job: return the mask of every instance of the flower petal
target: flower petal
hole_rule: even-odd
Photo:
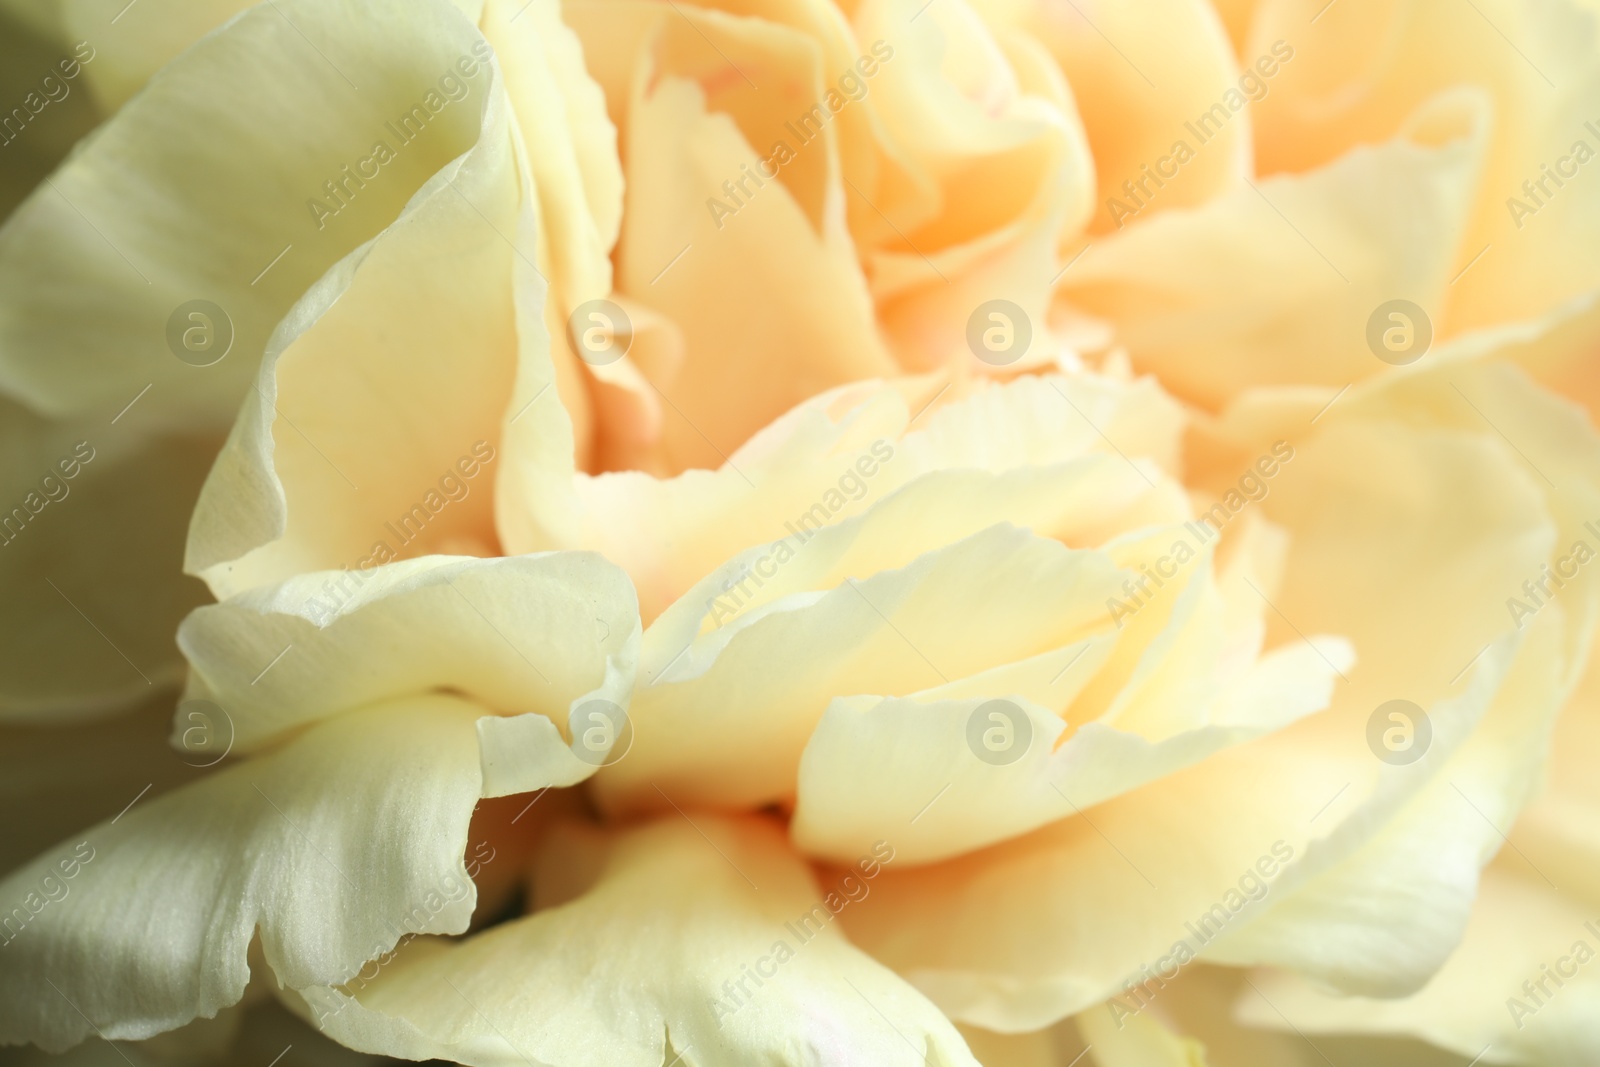
[[[1136,366],[1159,374],[1167,388],[1206,407],[1219,408],[1245,387],[1286,382],[1342,386],[1386,369],[1365,343],[1368,318],[1382,302],[1405,296],[1436,315],[1468,214],[1489,124],[1485,101],[1463,91],[1435,102],[1392,142],[1359,149],[1309,174],[1276,176],[1233,191],[1193,211],[1156,215],[1098,243],[1063,281],[1064,300],[1115,322]]]
[[[555,837],[542,863],[569,872],[576,863],[600,870],[585,892],[453,945],[423,945],[393,962],[352,998],[336,990],[297,988],[296,995],[327,1032],[353,1047],[416,1059],[438,1057],[475,1065],[550,1064],[556,1067],[602,1062],[620,1067],[656,1067],[676,1055],[692,1067],[790,1061],[977,1067],[954,1027],[913,990],[847,942],[831,924],[834,907],[854,906],[836,890],[825,897],[805,864],[787,849],[780,829],[763,820],[675,816],[618,834],[596,858],[594,845]]]
[[[946,383],[929,384],[928,395],[907,397],[895,384],[861,383],[812,398],[761,431],[716,472],[694,471],[666,480],[638,470],[576,479],[560,545],[599,550],[629,571],[640,593],[642,615],[648,623],[716,568],[748,549],[856,515],[929,472],[974,467],[996,472],[1057,465],[1089,456],[1116,455],[1120,472],[1098,468],[1091,479],[1076,484],[1085,504],[1074,510],[1042,488],[1057,535],[1101,540],[1138,522],[1129,513],[1138,512],[1151,522],[1171,520],[1181,503],[1176,485],[1157,476],[1176,470],[1182,414],[1151,378],[1128,384],[1089,375],[1024,378],[966,392]],[[526,517],[502,513],[509,548],[531,552],[550,545],[530,529]],[[1011,506],[1033,508],[1018,487]],[[1128,454],[1151,466],[1138,468]],[[947,500],[939,513],[955,511]]]
[[[369,565],[458,545],[479,556],[493,552],[492,500],[482,469],[492,463],[519,342],[512,304],[512,263],[522,254],[507,235],[516,229],[519,193],[505,106],[497,94],[472,114],[478,142],[463,158],[432,177],[393,225],[343,261],[306,294],[273,340],[250,398],[202,493],[191,531],[187,565],[222,596],[306,571]],[[497,93],[488,74],[480,74],[479,95]]]
[[[1257,109],[1262,172],[1305,171],[1356,144],[1379,142],[1391,136],[1406,115],[1436,94],[1465,82],[1479,87],[1491,99],[1495,120],[1488,134],[1483,173],[1472,196],[1467,229],[1448,269],[1447,305],[1435,326],[1444,333],[1536,316],[1600,283],[1600,197],[1563,186],[1588,180],[1586,164],[1600,145],[1592,128],[1600,93],[1600,14],[1581,0],[1482,0],[1467,19],[1449,2],[1396,5],[1379,0],[1344,3],[1323,10],[1323,0],[1265,0],[1252,29],[1252,49],[1281,36],[1296,45],[1296,58],[1283,68]],[[1315,33],[1304,29],[1315,16]]]
[[[1143,167],[1171,154],[1175,141],[1192,138],[1184,124],[1200,119],[1231,90],[1237,95],[1238,64],[1219,18],[1209,4],[1195,0],[1166,0],[1136,5],[1098,4],[1091,6],[1016,3],[1005,0],[985,0],[977,6],[990,19],[1015,27],[1046,47],[1070,82],[1094,162],[1093,186],[1105,199],[1093,209],[1090,233],[1105,233],[1122,226],[1110,207],[1111,198],[1127,198],[1122,183],[1145,181]],[[1197,154],[1161,186],[1153,205],[1159,210],[1197,206],[1239,188],[1251,172],[1251,112],[1223,104],[1227,116]]]
[[[459,692],[502,714],[546,719],[565,727],[588,700],[602,699],[624,708],[631,690],[640,632],[632,591],[624,575],[602,559],[585,552],[482,560],[430,556],[365,571],[308,574],[197,610],[182,626],[178,640],[193,667],[185,696],[219,702],[231,720],[238,752],[254,752],[296,728],[375,701],[440,689]],[[515,771],[516,733],[548,726],[487,719],[483,722],[485,795],[499,795],[549,784]],[[565,759],[562,786],[587,776],[597,763]]]
[[[1600,976],[1591,964],[1599,941],[1592,907],[1560,894],[1515,856],[1487,868],[1459,949],[1421,991],[1403,1000],[1335,996],[1287,973],[1265,972],[1253,977],[1261,992],[1241,994],[1236,1010],[1248,1024],[1276,1030],[1285,1028],[1285,1019],[1304,1032],[1416,1036],[1469,1058],[1560,1067],[1582,1067],[1600,1057],[1600,1036],[1592,1023],[1600,1007]]]
[[[910,561],[899,569],[868,568],[866,579],[854,580],[847,561],[825,593],[797,593],[752,611],[734,624],[672,652],[663,639],[646,640],[646,683],[635,693],[635,742],[632,758],[607,769],[596,784],[604,803],[614,807],[661,806],[660,789],[677,802],[743,806],[791,796],[805,743],[833,696],[852,693],[906,694],[1071,643],[1109,625],[1103,605],[1121,577],[1109,558],[1095,552],[1076,551],[1008,525],[997,525]],[[967,622],[965,629],[951,624],[955,613]]]
[[[453,7],[436,0],[409,7],[400,18],[371,20],[356,0],[286,0],[252,9],[172,60],[9,218],[0,239],[0,386],[48,414],[117,412],[148,385],[151,393],[126,415],[130,424],[219,430],[231,418],[271,333],[290,306],[326,269],[390,221],[423,180],[471,144],[487,76],[476,78],[479,101],[448,111],[409,143],[386,130],[384,119],[399,121],[481,38]],[[183,304],[210,300],[232,322],[232,346],[215,366],[197,367],[175,356],[167,337],[183,328]],[[366,179],[353,175],[376,140],[393,141],[392,160]],[[327,198],[321,219],[308,200]],[[345,184],[342,196],[329,196],[335,180]]]
[[[56,1052],[97,1031],[108,1039],[149,1037],[239,1001],[249,976],[247,949],[258,935],[266,961],[281,980],[295,986],[344,982],[368,959],[392,946],[406,927],[427,932],[458,932],[466,928],[475,896],[461,857],[480,784],[474,723],[482,709],[459,700],[429,696],[370,708],[317,725],[275,753],[228,769],[139,805],[65,843],[0,881],[0,899],[10,908],[6,967],[0,970],[0,1043],[31,1041]]]

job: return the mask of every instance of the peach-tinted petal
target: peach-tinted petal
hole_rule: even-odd
[[[1114,321],[1137,367],[1154,372],[1176,393],[1207,407],[1220,407],[1245,387],[1281,383],[1311,383],[1339,387],[1386,370],[1367,345],[1367,322],[1381,303],[1403,297],[1437,314],[1468,215],[1489,119],[1481,98],[1464,92],[1435,102],[1400,139],[1359,149],[1313,172],[1258,180],[1194,210],[1144,219],[1093,245],[1063,280],[1063,300]]]

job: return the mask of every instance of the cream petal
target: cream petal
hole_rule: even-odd
[[[9,917],[43,891],[59,898],[38,910],[9,940],[0,979],[0,1042],[31,1041],[57,1051],[96,1031],[109,1039],[149,1037],[239,1001],[250,973],[245,954],[258,935],[266,961],[281,981],[297,986],[344,982],[368,959],[390,948],[407,928],[440,934],[465,930],[475,899],[462,856],[480,783],[474,721],[483,710],[460,700],[428,696],[357,711],[312,728],[281,749],[140,804],[53,849],[0,882]],[[434,908],[422,902],[455,886],[461,895]]]
[[[581,465],[589,466],[597,449],[605,451],[610,436],[629,432],[595,420],[590,391],[594,387],[568,337],[568,318],[585,302],[606,297],[612,290],[612,266],[608,257],[618,236],[623,198],[622,174],[617,155],[616,131],[606,114],[602,91],[588,74],[578,37],[563,23],[556,0],[531,5],[517,0],[493,0],[484,10],[484,33],[496,48],[523,149],[519,156],[529,172],[537,202],[531,207],[539,233],[536,269],[551,280],[543,313],[559,398],[573,420],[575,455]]]
[[[181,574],[181,547],[188,515],[217,442],[202,436],[147,436],[108,420],[48,420],[0,399],[0,455],[5,456],[0,491],[0,580],[6,591],[0,613],[0,722],[40,722],[90,718],[131,706],[167,691],[181,679],[182,665],[170,636],[184,614],[204,599],[204,590]]]
[[[1059,496],[1048,499],[1055,534],[1077,543],[1096,543],[1137,522],[1128,513],[1143,509],[1145,522],[1171,521],[1183,506],[1160,471],[1176,471],[1181,413],[1150,378],[1129,384],[1086,375],[1025,378],[962,395],[954,386],[933,389],[927,397],[912,400],[891,385],[864,383],[812,398],[761,431],[716,472],[692,471],[667,480],[637,471],[578,478],[566,544],[598,549],[625,568],[635,580],[646,622],[739,552],[854,515],[929,472],[972,466],[996,472],[1060,464],[1090,455],[1118,455],[1073,492],[1097,494],[1075,514]],[[1040,520],[1040,502],[1028,504],[1019,486],[1013,506]],[[524,535],[509,541],[509,547],[533,551],[538,539]],[[1040,476],[1070,485],[1059,472]],[[926,496],[945,515],[952,509]],[[1156,467],[1136,467],[1130,455]]]
[[[1017,1034],[1004,1034],[965,1025],[957,1026],[969,1048],[984,1067],[1075,1067],[1082,1063],[1086,1047],[1071,1019],[1047,1029]]]
[[[1429,370],[1395,377],[1331,410],[1319,436],[1341,452],[1337,474],[1315,440],[1301,449],[1264,507],[1296,537],[1278,607],[1299,626],[1342,627],[1364,656],[1332,714],[1319,720],[1329,744],[1357,747],[1373,709],[1400,693],[1423,706],[1483,663],[1473,657],[1491,644],[1515,652],[1508,677],[1470,738],[1447,755],[1438,748],[1414,766],[1416,793],[1358,848],[1348,847],[1367,833],[1355,818],[1295,872],[1295,888],[1262,920],[1230,937],[1213,958],[1239,963],[1266,962],[1301,969],[1339,988],[1381,995],[1401,995],[1419,987],[1457,943],[1480,869],[1537,785],[1553,721],[1587,655],[1597,594],[1593,578],[1581,574],[1532,619],[1507,611],[1504,593],[1517,594],[1582,533],[1581,518],[1599,513],[1595,434],[1573,410],[1547,398],[1511,369],[1454,359]],[[1393,483],[1412,479],[1410,451],[1434,455],[1437,483],[1497,487],[1477,495],[1458,488],[1411,512],[1401,536]],[[1416,610],[1426,608],[1429,640],[1415,640]],[[1370,448],[1389,435],[1386,461]],[[1378,597],[1397,610],[1373,613]],[[1452,575],[1475,575],[1468,589]]]
[[[496,442],[522,343],[544,351],[544,336],[524,337],[513,304],[513,265],[525,259],[518,228],[520,183],[507,130],[507,111],[489,72],[480,71],[472,94],[442,115],[471,117],[478,141],[463,157],[430,178],[399,219],[313,286],[274,336],[255,387],[203,491],[193,522],[186,565],[222,596],[308,571],[365,565],[462,546],[475,555],[494,554],[493,501],[484,469],[497,460]]]
[[[1475,351],[1480,347],[1523,367],[1539,382],[1567,399],[1581,404],[1589,410],[1591,421],[1600,418],[1600,375],[1593,374],[1591,354],[1600,342],[1600,291],[1576,298],[1540,319],[1465,336],[1458,343],[1459,348]]]
[[[1600,1057],[1600,1035],[1592,1023],[1600,1008],[1600,976],[1592,961],[1600,942],[1593,911],[1563,896],[1513,856],[1487,868],[1459,949],[1425,987],[1412,997],[1388,1000],[1332,996],[1289,974],[1270,971],[1253,976],[1260,993],[1241,995],[1236,1010],[1248,1024],[1276,1030],[1291,1025],[1309,1034],[1354,1033],[1416,1036],[1467,1057],[1480,1057],[1483,1062],[1537,1064],[1543,1067],[1581,1067]]]
[[[1579,189],[1588,168],[1574,158],[1577,141],[1585,141],[1590,159],[1600,147],[1600,137],[1587,124],[1600,122],[1600,10],[1567,0],[1484,0],[1468,19],[1451,3],[1431,2],[1403,5],[1367,0],[1326,9],[1310,33],[1305,27],[1322,6],[1321,0],[1267,0],[1261,4],[1251,37],[1254,51],[1275,38],[1286,38],[1297,49],[1257,108],[1262,173],[1308,170],[1355,145],[1389,138],[1409,112],[1437,93],[1466,82],[1489,94],[1495,115],[1481,179],[1472,194],[1469,225],[1451,263],[1447,305],[1435,326],[1443,333],[1535,316],[1600,284],[1600,200]]]
[[[109,417],[150,385],[150,393],[125,416],[129,424],[200,429],[225,425],[246,389],[270,333],[300,294],[329,267],[391,220],[424,180],[471,143],[479,101],[454,109],[411,145],[400,142],[377,178],[345,177],[344,166],[358,168],[378,140],[396,140],[383,121],[397,120],[482,39],[448,3],[432,2],[409,8],[402,18],[371,21],[352,0],[328,4],[291,0],[252,9],[172,60],[11,216],[0,238],[0,381],[6,389],[52,415],[104,410]],[[219,305],[232,324],[232,346],[214,367],[194,367],[169,351],[168,332],[182,330],[184,304],[197,299]],[[331,220],[307,208],[335,180],[345,183],[345,204]],[[352,23],[363,26],[358,48],[347,31]]]
[[[1198,1041],[1179,1037],[1152,1014],[1142,1013],[1114,1024],[1102,1010],[1093,1009],[1078,1016],[1078,1028],[1094,1050],[1093,1054],[1098,1067],[1207,1067],[1208,1061],[1203,1047]]]
[[[474,1065],[550,1064],[554,1067],[600,1062],[626,1067],[654,1067],[676,1056],[693,1067],[775,1062],[977,1065],[953,1026],[911,988],[851,945],[831,926],[830,899],[855,907],[833,886],[828,897],[803,862],[789,851],[778,827],[758,819],[729,820],[702,814],[667,819],[618,833],[599,859],[576,857],[594,848],[553,839],[544,864],[569,869],[576,862],[599,865],[598,877],[582,894],[453,945],[426,945],[397,959],[353,998],[333,989],[297,989],[304,1010],[347,1046],[411,1058],[439,1057]],[[752,971],[766,975],[751,989]]]
[[[1538,797],[1523,811],[1504,848],[1486,870],[1460,945],[1422,990],[1400,1001],[1336,996],[1318,991],[1288,973],[1268,972],[1255,978],[1277,1009],[1310,1031],[1412,1034],[1460,1052],[1468,1059],[1490,1044],[1506,1062],[1580,1065],[1593,1057],[1590,1020],[1600,997],[1600,984],[1572,954],[1580,940],[1590,958],[1600,947],[1600,934],[1592,924],[1600,898],[1595,830],[1600,804],[1590,767],[1600,750],[1600,723],[1594,714],[1600,673],[1591,666],[1581,689],[1560,715],[1553,737],[1548,781]],[[1241,1013],[1259,1026],[1282,1027],[1281,1019],[1267,1018],[1260,998],[1240,997]]]
[[[532,789],[517,756],[525,730],[556,737],[549,723],[576,728],[581,706],[594,699],[626,707],[637,660],[640,629],[631,588],[624,574],[599,557],[583,552],[484,560],[429,556],[366,571],[307,574],[197,610],[179,630],[179,642],[192,666],[186,697],[216,702],[230,718],[237,752],[253,752],[297,728],[367,703],[437,689],[459,692],[502,714],[537,721],[483,720],[485,796]],[[563,786],[588,775],[595,767],[568,754],[559,761]]]
[[[1304,382],[1339,387],[1387,369],[1366,346],[1368,320],[1381,303],[1403,296],[1437,315],[1467,218],[1490,120],[1482,97],[1462,91],[1432,102],[1394,141],[1357,150],[1313,172],[1262,179],[1189,212],[1157,215],[1098,242],[1063,280],[1063,300],[1114,322],[1137,367],[1159,374],[1166,388],[1203,406],[1219,408],[1248,386]]]
[[[798,848],[830,859],[847,860],[875,840],[893,836],[900,857],[907,864],[939,860],[1006,839],[1106,801],[1281,725],[1204,725],[1155,742],[1098,722],[1082,724],[1064,742],[1059,739],[1068,726],[1049,711],[995,689],[994,694],[1029,717],[1029,742],[1020,758],[998,766],[982,760],[970,747],[973,718],[990,728],[1017,730],[997,712],[984,713],[987,696],[956,701],[842,699],[833,701],[808,743],[800,764],[797,802],[792,829]],[[1323,648],[1302,647],[1277,657],[1299,661],[1285,671],[1283,662],[1264,661],[1262,673],[1279,674],[1261,709],[1286,722],[1327,706],[1334,674],[1322,655],[1349,666],[1348,651],[1326,641]]]
[[[1089,228],[1095,234],[1121,228],[1109,205],[1112,197],[1129,200],[1122,183],[1146,181],[1143,170],[1170,156],[1176,141],[1191,142],[1197,156],[1168,177],[1152,199],[1155,211],[1196,206],[1238,189],[1251,172],[1251,112],[1222,104],[1228,89],[1237,92],[1238,64],[1220,21],[1209,4],[1195,0],[1172,0],[1136,5],[1098,4],[1090,6],[1026,4],[1015,0],[986,0],[977,6],[989,19],[1018,29],[1047,48],[1071,85],[1093,159],[1092,189],[1101,191]],[[1198,121],[1220,102],[1227,117],[1203,143],[1184,124]]]
[[[606,114],[602,90],[588,75],[579,39],[562,21],[559,6],[552,0],[530,4],[506,0],[489,0],[483,18],[484,36],[495,46],[506,81],[506,92],[525,142],[532,148],[528,156],[551,257],[571,304],[607,295],[612,289],[609,253],[619,233],[623,196],[623,177],[617,156],[616,131]]]
[[[613,364],[589,367],[593,382],[593,401],[599,428],[592,465],[600,471],[645,471],[659,476],[669,473],[661,451],[667,405],[651,382],[669,380],[676,375],[684,357],[683,335],[674,322],[645,306],[624,298],[614,301],[628,317],[634,333],[626,356]]]
[[[1274,1067],[1325,1067],[1330,1062],[1368,1067],[1472,1067],[1467,1057],[1456,1057],[1436,1047],[1413,1040],[1342,1035],[1319,1035],[1314,1039],[1292,1030],[1265,1030],[1243,1025],[1235,1020],[1233,1004],[1243,996],[1258,999],[1246,984],[1247,972],[1194,963],[1183,968],[1175,981],[1162,980],[1146,984],[1146,1005],[1177,1033],[1200,1041],[1212,1063],[1231,1065],[1270,1065]],[[1106,1015],[1126,1018],[1120,1013],[1135,1007],[1131,995],[1121,1011],[1112,1011],[1113,1001],[1105,1007]]]
[[[717,0],[704,6],[786,25],[808,36],[822,52],[822,70],[829,89],[842,89],[849,100],[834,117],[841,178],[861,194],[845,196],[850,229],[858,248],[873,248],[893,239],[893,226],[888,219],[928,218],[933,214],[936,195],[933,179],[918,163],[909,145],[899,143],[881,111],[873,86],[894,45],[890,40],[859,37],[845,10],[826,0]],[[852,67],[857,77],[850,81]],[[827,96],[817,98],[827,104]]]
[[[1260,627],[1248,616],[1244,667],[1230,667],[1224,651],[1240,621],[1229,621],[1209,572],[1210,549],[1202,548],[1176,593],[1161,590],[1163,605],[1118,621],[1116,635],[1103,634],[1060,650],[1044,674],[1040,656],[921,692],[903,700],[835,699],[811,736],[801,761],[793,833],[803,850],[844,860],[878,837],[893,835],[904,863],[939,860],[1002,840],[1112,798],[1230,746],[1270,732],[1328,705],[1335,674],[1351,667],[1348,644],[1331,639],[1281,648],[1256,661]],[[1113,550],[1112,557],[1126,574],[1173,543],[1190,546],[1193,525],[1142,536]],[[985,759],[973,737],[986,743],[991,729],[1004,744],[998,760]],[[994,699],[1011,702],[1014,713],[987,705]],[[1265,607],[1252,589],[1250,605],[1258,615]],[[1010,718],[1020,711],[1032,727]]]
[[[676,378],[654,383],[668,402],[662,453],[669,470],[716,466],[761,427],[805,398],[846,381],[883,376],[895,370],[873,324],[872,305],[847,231],[833,126],[804,142],[783,127],[789,116],[748,87],[739,70],[755,70],[776,99],[821,100],[828,75],[808,39],[785,27],[686,8],[683,17],[660,22],[634,75],[626,134],[627,200],[618,252],[618,291],[672,319],[684,333],[686,355]],[[786,143],[785,165],[762,169],[758,161],[773,158],[773,138]]]
[[[742,806],[791,796],[804,744],[832,698],[841,693],[905,694],[1069,643],[1109,624],[1102,605],[1120,576],[1108,558],[1094,552],[1075,551],[1008,525],[998,525],[910,561],[899,569],[869,569],[860,581],[843,575],[824,592],[795,593],[749,612],[737,622],[672,651],[664,640],[646,637],[642,678],[632,707],[636,738],[631,758],[607,769],[597,781],[598,795],[610,807],[661,806],[660,789],[677,801]],[[693,592],[685,600],[700,606]]]
[[[1214,905],[1222,907],[1226,923],[1248,921],[1249,910],[1228,908],[1224,895],[1247,874],[1259,878],[1257,863],[1280,878],[1279,863],[1299,856],[1319,828],[1309,821],[1365,766],[1351,757],[1299,742],[1293,729],[1220,751],[1204,761],[1019,838],[927,867],[885,871],[862,906],[843,917],[852,938],[931,997],[950,1017],[1005,1032],[1031,1030],[1095,1006],[1119,990],[1123,981],[1166,955],[1179,939],[1205,945],[1186,925],[1205,921]]]
[[[64,0],[60,3],[40,3],[35,0],[5,0],[0,3],[0,18],[10,19],[36,39],[48,43],[57,58],[74,56],[77,43],[89,45],[79,55],[88,55],[71,77],[80,76],[100,116],[111,116],[161,70],[195,42],[250,6],[249,0],[183,0],[149,3],[136,12],[123,0]],[[451,0],[471,20],[476,23],[483,0]]]
[[[1484,861],[1530,790],[1551,718],[1573,671],[1573,639],[1561,609],[1545,611],[1521,634],[1509,634],[1503,605],[1480,590],[1513,588],[1548,559],[1560,531],[1592,496],[1595,442],[1572,411],[1543,400],[1514,373],[1457,361],[1435,371],[1404,375],[1334,406],[1278,473],[1260,507],[1292,537],[1282,587],[1271,604],[1300,631],[1348,634],[1362,658],[1329,712],[1168,777],[1075,818],[974,855],[892,877],[856,917],[862,941],[959,1019],[1006,1029],[1027,1029],[1104,997],[1122,977],[1167,951],[1182,925],[1210,906],[1193,871],[1214,862],[1215,894],[1279,838],[1297,857],[1267,902],[1206,951],[1215,958],[1267,958],[1349,986],[1420,984],[1454,944]],[[1399,694],[1423,704],[1433,723],[1433,746],[1424,762],[1386,769],[1367,750],[1363,729],[1376,704]],[[1405,610],[1374,612],[1373,604],[1415,605],[1427,613],[1430,640],[1421,643]],[[1570,488],[1547,497],[1533,463],[1545,465]],[[1584,618],[1593,592],[1572,590],[1569,616]],[[938,948],[915,944],[909,930],[945,930]],[[1494,428],[1525,442],[1531,461],[1507,446]],[[1263,795],[1294,811],[1253,812]],[[1188,841],[1180,861],[1154,844]],[[1097,870],[1074,849],[1103,849]],[[1018,927],[996,929],[995,917],[1016,914]],[[1251,787],[1219,780],[1229,767]],[[1150,878],[1145,885],[1108,841]],[[1471,810],[1452,780],[1486,815]],[[1171,908],[1163,921],[1144,910]],[[1171,820],[1198,820],[1178,832]],[[1321,404],[1299,409],[1309,421]]]
[[[1208,958],[1234,964],[1263,963],[1291,967],[1330,987],[1381,996],[1403,995],[1419,988],[1456,948],[1477,888],[1480,868],[1503,842],[1502,831],[1535,788],[1541,755],[1548,742],[1550,708],[1560,703],[1554,640],[1544,631],[1555,626],[1536,622],[1499,692],[1469,737],[1448,749],[1440,749],[1436,714],[1433,752],[1409,767],[1408,797],[1382,796],[1365,810],[1339,811],[1343,822],[1326,840],[1313,843],[1267,914],[1250,925],[1228,933],[1212,948]]]
[[[1089,213],[1093,182],[1089,149],[1075,111],[1061,106],[1070,92],[1040,68],[1049,61],[1024,45],[1008,45],[1004,27],[997,36],[964,0],[923,9],[909,0],[867,0],[852,15],[859,39],[893,51],[873,81],[873,93],[887,133],[935,184],[937,209],[930,213],[915,199],[897,204],[867,188],[851,187],[852,210],[877,215],[882,221],[878,238],[861,244],[881,322],[903,367],[916,373],[946,364],[985,374],[989,367],[968,347],[969,322],[985,302],[1002,297],[1019,306],[1033,327],[1031,346],[1010,365],[1015,369],[1046,364],[1065,352],[1046,326],[1049,289],[1058,272],[1056,256],[1062,231],[1076,231]],[[1029,75],[1026,91],[1009,56],[1019,56]]]
[[[1521,815],[1509,836],[1509,842],[1530,866],[1560,886],[1565,896],[1591,908],[1600,908],[1600,791],[1591,769],[1600,750],[1600,673],[1593,658],[1583,683],[1556,723],[1544,787]]]

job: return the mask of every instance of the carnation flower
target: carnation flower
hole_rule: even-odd
[[[0,1042],[190,1062],[302,1050],[472,1064],[1308,1064],[1320,1061],[1587,1064],[1600,1052],[1593,648],[1600,597],[1600,397],[1595,382],[1600,65],[1595,13],[1569,0],[1397,8],[1363,1],[1111,6],[920,0],[690,5],[639,0],[276,0],[266,4],[0,6],[12,42],[0,207],[0,404],[5,405],[3,731],[17,819],[0,888]]]

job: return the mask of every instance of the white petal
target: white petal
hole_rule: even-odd
[[[253,752],[296,728],[372,702],[431,690],[450,689],[513,718],[483,720],[485,795],[498,795],[550,784],[570,784],[595,768],[566,753],[555,768],[519,768],[518,752],[545,751],[515,743],[525,730],[560,739],[550,722],[566,725],[590,699],[626,707],[641,634],[630,587],[622,573],[598,557],[584,552],[484,560],[430,556],[364,571],[308,574],[199,609],[183,625],[178,638],[193,667],[186,697],[217,702],[231,719],[238,752]]]
[[[399,18],[371,20],[358,2],[285,2],[256,7],[172,60],[9,218],[0,238],[0,384],[49,414],[103,412],[108,419],[145,387],[151,392],[125,416],[131,424],[217,429],[227,424],[248,386],[269,335],[292,304],[326,269],[392,220],[425,179],[472,143],[491,78],[480,70],[470,97],[431,121],[415,143],[402,143],[384,127],[420,101],[481,38],[453,7],[440,1],[411,5]],[[232,348],[214,366],[194,367],[169,351],[168,330],[183,331],[182,304],[210,300],[232,321]],[[369,179],[345,179],[342,167],[357,168],[379,138],[393,143],[394,159]],[[335,180],[345,181],[348,204],[321,225],[307,204]]]
[[[5,946],[7,964],[0,972],[0,1042],[31,1041],[57,1051],[97,1030],[110,1039],[147,1037],[238,1002],[248,980],[247,949],[258,935],[266,961],[281,980],[297,986],[343,982],[410,928],[439,933],[465,930],[476,896],[462,860],[472,810],[481,795],[474,721],[482,709],[456,699],[429,697],[376,706],[313,727],[276,753],[219,771],[201,781],[140,804],[53,849],[0,882],[14,927],[19,906],[26,919]],[[58,898],[36,909],[30,902]]]
[[[917,993],[840,936],[829,908],[858,906],[833,885],[818,886],[807,866],[788,850],[780,828],[761,820],[673,816],[620,834],[596,857],[593,844],[556,838],[542,863],[565,872],[580,862],[599,873],[586,891],[454,945],[424,944],[398,958],[351,996],[329,989],[298,989],[303,1008],[333,1036],[353,1047],[411,1058],[439,1057],[476,1065],[543,1063],[563,1067],[601,1062],[618,1067],[657,1067],[677,1054],[688,1067],[714,1067],[783,1062],[976,1067],[954,1027]],[[870,892],[872,883],[855,878],[852,893]]]

